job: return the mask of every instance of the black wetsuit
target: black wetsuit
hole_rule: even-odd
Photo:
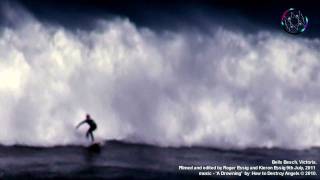
[[[89,136],[89,134],[93,143],[94,140],[93,131],[96,130],[97,126],[95,122],[91,119],[86,119],[85,122],[88,123],[89,127],[88,131],[87,131],[86,135],[87,139]]]
[[[86,120],[86,124],[87,122],[90,127],[88,131],[94,131],[97,127],[96,123],[91,119],[86,119],[85,122]]]
[[[90,118],[88,118],[86,119],[79,124],[78,127],[82,124],[87,123],[89,126],[89,128],[86,134],[87,139],[90,135],[92,142],[94,141],[93,131],[97,129],[97,126],[95,122]]]

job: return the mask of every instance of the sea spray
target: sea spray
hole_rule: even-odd
[[[49,22],[43,23],[25,11],[24,21],[15,21],[14,12],[7,8],[6,12],[12,25],[2,25],[0,35],[0,143],[6,145],[23,144],[33,146],[45,146],[79,144],[86,140],[73,129],[79,121],[83,120],[86,113],[90,113],[99,126],[95,133],[99,138],[120,140],[164,146],[203,146],[224,148],[271,147],[296,148],[307,148],[320,145],[320,66],[319,39],[292,38],[280,33],[274,33],[267,30],[249,34],[242,31],[224,27],[213,22],[209,26],[210,32],[204,33],[177,29],[160,33],[148,27],[139,27],[127,19],[116,17],[111,19],[97,20],[95,28],[88,30],[72,30]]]

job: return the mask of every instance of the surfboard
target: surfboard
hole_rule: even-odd
[[[97,152],[97,153],[101,151],[101,144],[96,142],[94,143],[89,146],[88,145],[88,150],[92,152]]]

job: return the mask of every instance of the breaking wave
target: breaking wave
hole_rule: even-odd
[[[211,23],[209,32],[204,33],[193,30],[171,30],[159,32],[149,28],[138,27],[127,19],[119,18],[104,20],[97,20],[97,25],[91,30],[71,30],[62,26],[41,22],[29,15],[22,21],[16,22],[14,26],[2,25],[0,35],[0,143],[6,145],[22,144],[34,146],[44,146],[80,144],[85,141],[83,134],[85,127],[78,132],[73,128],[89,112],[98,124],[97,137],[106,140],[112,139],[163,146],[200,146],[230,148],[260,147],[307,148],[320,145],[320,43],[318,39],[299,38],[279,33],[272,33],[267,30],[253,33],[247,33]],[[8,9],[4,12],[9,19],[14,18],[14,13]]]

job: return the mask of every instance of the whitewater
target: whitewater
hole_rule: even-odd
[[[0,144],[7,145],[49,146],[79,144],[84,143],[85,127],[76,132],[74,128],[89,113],[99,126],[94,135],[103,140],[118,140],[136,143],[143,143],[166,147],[199,146],[221,148],[276,147],[292,149],[304,149],[320,145],[320,41],[316,38],[297,37],[269,30],[261,30],[250,33],[240,29],[234,29],[212,22],[208,26],[211,31],[205,33],[194,28],[157,31],[151,28],[138,26],[124,17],[115,17],[107,19],[95,19],[96,25],[91,29],[70,29],[58,24],[43,22],[26,12],[18,15],[9,7],[1,11],[7,20],[15,23],[3,24],[0,29]]]

